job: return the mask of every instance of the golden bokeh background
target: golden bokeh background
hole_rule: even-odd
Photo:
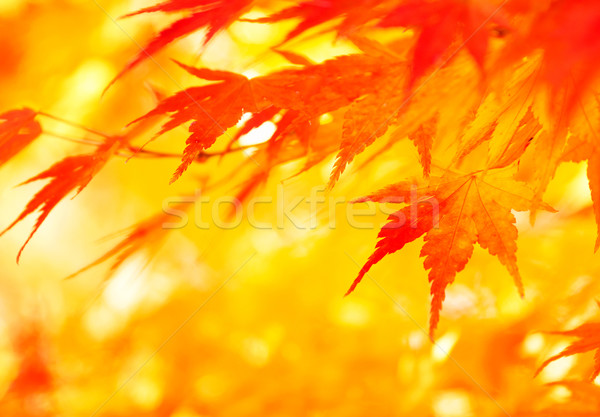
[[[128,260],[106,281],[108,265],[99,266],[71,280],[63,279],[113,247],[122,236],[113,233],[160,212],[164,200],[189,193],[206,180],[221,184],[208,191],[212,198],[227,194],[243,175],[229,177],[248,157],[243,154],[197,164],[178,183],[167,185],[178,159],[114,158],[79,197],[61,201],[26,249],[19,266],[14,258],[35,220],[23,222],[0,239],[0,414],[7,416],[161,416],[184,417],[241,416],[419,416],[452,417],[516,415],[531,408],[532,397],[539,408],[574,400],[568,388],[545,384],[564,378],[586,378],[592,359],[589,355],[560,359],[532,379],[541,360],[565,347],[565,340],[539,331],[570,328],[596,316],[599,260],[592,252],[595,230],[584,165],[562,164],[545,198],[559,213],[540,215],[533,228],[526,214],[517,218],[520,232],[518,258],[527,291],[522,301],[502,264],[478,247],[471,261],[448,291],[435,347],[426,335],[430,291],[416,243],[382,261],[351,297],[342,296],[375,245],[377,229],[349,226],[346,204],[324,205],[315,215],[304,202],[293,213],[304,227],[314,218],[318,226],[299,228],[287,221],[282,228],[259,230],[245,222],[231,230],[196,228],[193,216],[187,227],[170,232],[156,254],[140,253]],[[153,89],[167,95],[197,82],[169,60],[172,56],[187,64],[260,75],[289,64],[268,47],[282,39],[294,22],[269,25],[238,22],[202,48],[202,32],[182,39],[132,71],[102,96],[103,89],[149,38],[166,24],[162,14],[112,20],[153,3],[147,0],[4,0],[0,1],[0,111],[27,106],[115,135],[129,122],[150,110],[156,103]],[[14,187],[65,156],[90,151],[88,146],[45,135],[0,170],[0,219],[7,226],[41,185]],[[415,149],[405,140],[359,171],[357,162],[329,196],[350,199],[397,180],[400,171],[407,176],[417,173]],[[300,165],[292,163],[276,169],[260,193],[274,199],[281,188],[289,202],[326,183],[334,156],[300,176],[289,178]],[[312,37],[289,48],[318,62],[357,50],[354,45],[326,34]],[[176,130],[149,145],[152,149],[180,153],[185,137],[182,130]],[[59,136],[86,137],[76,128],[48,120],[43,127]],[[274,205],[263,205],[256,217],[273,223]],[[377,154],[376,144],[361,159]],[[246,137],[248,145],[261,138]],[[386,221],[378,214],[376,224]]]

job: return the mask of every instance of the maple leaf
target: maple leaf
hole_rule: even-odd
[[[307,118],[295,110],[287,110],[280,114],[281,118],[276,123],[276,130],[257,150],[252,156],[252,160],[259,168],[261,175],[268,174],[271,169],[285,163],[307,157],[307,161],[304,167],[293,176],[295,176],[313,166],[331,153],[335,146],[330,140],[324,139],[318,140],[318,133],[321,127],[317,118]]]
[[[245,112],[257,113],[265,109],[270,105],[267,101],[260,97],[255,96],[249,79],[244,76],[229,72],[195,68],[176,63],[195,77],[218,82],[202,86],[189,88],[163,100],[155,109],[130,123],[131,124],[157,115],[170,114],[170,120],[164,124],[157,136],[165,133],[183,124],[193,120],[189,128],[191,134],[186,141],[186,147],[183,154],[182,161],[171,179],[171,183],[178,179],[181,175],[198,156],[204,150],[213,145],[218,137],[225,133],[226,129],[235,126]]]
[[[291,51],[282,50],[273,48],[273,51],[279,54],[289,62],[295,65],[299,65],[304,66],[314,65],[315,63],[305,56]]]
[[[11,110],[4,113],[0,114],[0,167],[21,151],[42,134],[42,130],[41,125],[35,119],[37,113],[30,109],[25,108],[18,110]]]
[[[395,126],[391,140],[396,141],[415,134],[421,127],[430,126],[429,131],[433,132],[433,120],[437,120],[435,126],[450,123],[447,117],[440,118],[439,103],[447,99],[463,99],[467,104],[476,96],[465,93],[464,85],[454,82],[461,65],[444,67],[428,83],[418,90],[408,93],[405,88],[409,73],[407,63],[393,58],[379,55],[377,59],[387,65],[385,71],[381,71],[371,80],[375,88],[373,92],[365,91],[365,95],[354,101],[345,114],[340,147],[329,181],[329,188],[333,187],[350,162],[376,140],[384,135],[390,127]],[[417,146],[421,160],[426,164],[428,163],[426,154],[432,150],[429,142],[433,143],[433,136],[427,144],[421,142],[422,147]],[[455,110],[451,123],[462,122],[466,113],[465,108]],[[457,64],[462,63],[457,59]]]
[[[518,171],[515,175],[515,179],[529,183],[535,189],[534,204],[531,208],[531,222],[534,223],[536,216],[538,205],[541,204],[542,196],[555,174],[558,167],[562,161],[563,150],[565,146],[567,133],[565,128],[560,127],[555,130],[542,130],[533,140],[521,157],[520,156]]]
[[[519,122],[510,140],[498,151],[496,155],[490,155],[488,164],[490,169],[501,168],[508,166],[519,159],[524,153],[529,145],[542,130],[542,126],[533,114],[533,112],[529,109],[523,118]]]
[[[534,112],[534,105],[531,93],[537,72],[537,66],[535,60],[529,60],[516,66],[508,79],[485,96],[480,104],[478,103],[468,124],[459,136],[460,146],[452,162],[460,165],[467,156],[484,143],[488,145],[488,157],[487,166],[506,165],[518,159],[525,151],[530,142],[539,132],[542,125],[539,121],[539,115]]]
[[[127,72],[162,49],[175,40],[190,34],[202,28],[208,28],[203,41],[206,45],[218,32],[226,28],[245,12],[253,0],[169,0],[162,3],[128,14],[122,17],[129,17],[145,13],[160,12],[172,13],[186,11],[192,14],[176,21],[171,25],[163,30],[142,49],[110,83],[107,89]]]
[[[275,131],[269,139],[267,149],[270,155],[276,154],[284,142],[285,137],[292,132],[297,131],[306,123],[310,123],[296,110],[287,110],[282,116],[278,123]],[[308,140],[304,137],[301,137],[301,140]]]
[[[494,9],[485,1],[471,2],[459,0],[441,0],[424,2],[417,0],[410,0],[401,4],[379,22],[378,27],[392,27],[397,26],[419,29],[418,38],[414,47],[413,66],[409,84],[411,88],[415,81],[424,75],[446,55],[449,60],[461,47],[449,54],[450,47],[458,36],[479,67],[483,68],[491,32],[486,26],[488,22],[492,21],[501,26],[507,26],[499,14],[499,9]]]
[[[248,120],[244,121],[241,127],[237,132],[230,140],[227,146],[227,150],[230,150],[234,143],[238,141],[241,137],[247,134],[251,131],[261,126],[265,123],[271,120],[282,110],[274,106],[270,106],[265,109],[251,115]]]
[[[596,150],[588,157],[588,162],[587,173],[593,206],[594,213],[597,227],[597,238],[595,244],[594,251],[597,252],[600,245],[600,150]]]
[[[479,146],[487,142],[492,142],[493,149],[489,149],[487,166],[491,169],[506,167],[519,159],[530,144],[543,128],[529,107],[517,125],[514,121],[518,114],[504,109],[495,117],[488,117],[485,111],[477,114],[475,120],[466,130],[462,140],[462,144],[453,161],[458,165]]]
[[[457,273],[464,269],[472,254],[476,242],[492,255],[497,257],[513,278],[521,297],[524,292],[516,261],[516,240],[518,232],[514,224],[516,219],[510,210],[523,211],[530,209],[532,191],[514,181],[476,175],[468,175],[451,178],[432,177],[427,185],[405,182],[397,183],[371,195],[358,199],[353,202],[367,201],[401,203],[407,206],[389,216],[389,221],[380,232],[376,249],[362,268],[347,293],[351,293],[369,270],[384,257],[401,249],[407,244],[425,235],[424,243],[420,256],[425,257],[424,266],[429,272],[432,299],[429,330],[431,338],[439,321],[439,315],[445,296],[445,288],[453,282]],[[552,210],[548,205],[543,207]]]
[[[551,406],[535,411],[530,411],[531,407],[539,406],[544,401],[527,401],[524,405],[526,411],[520,411],[513,415],[516,417],[594,417],[599,415],[600,411],[600,404],[599,400],[600,388],[596,385],[585,381],[565,380],[544,384],[543,389],[550,398],[553,397],[552,393],[558,387],[569,390],[569,401],[565,402],[559,401]]]
[[[288,42],[310,29],[331,21],[341,18],[341,22],[336,23],[335,27],[342,35],[350,31],[354,28],[364,24],[377,15],[376,8],[383,2],[375,0],[310,0],[301,2],[297,5],[286,8],[269,16],[256,19],[248,19],[245,21],[260,23],[273,23],[291,19],[301,19],[295,28],[288,32],[285,38],[280,44]]]
[[[46,170],[22,183],[22,185],[41,180],[50,180],[28,203],[19,216],[7,227],[0,234],[1,236],[25,218],[37,210],[40,212],[32,231],[19,251],[17,257],[17,263],[25,247],[55,206],[71,192],[75,190],[77,195],[86,187],[91,180],[102,168],[118,148],[119,143],[118,138],[113,138],[97,148],[94,153],[67,157],[53,165]]]
[[[169,208],[169,210],[155,215],[130,227],[126,237],[103,255],[89,264],[66,278],[70,279],[114,257],[115,259],[108,272],[108,276],[114,273],[125,261],[136,253],[144,250],[148,250],[149,254],[147,258],[152,259],[154,254],[158,251],[167,234],[171,229],[164,226],[173,220],[172,214],[184,212],[192,205],[188,203],[182,203]],[[189,202],[194,201],[190,197]]]
[[[596,252],[600,246],[600,137],[598,134],[600,127],[600,99],[596,96],[592,100],[593,105],[589,106],[585,106],[579,101],[580,112],[572,117],[569,129],[569,136],[560,161],[581,162],[587,160],[587,174],[597,228],[597,238],[595,244],[594,251]]]
[[[282,133],[282,125],[291,121],[292,115],[294,120],[293,128],[297,130],[300,125],[305,125],[319,116],[348,105],[362,95],[375,92],[376,88],[372,81],[388,68],[381,59],[359,55],[347,55],[299,69],[281,70],[268,75],[249,79],[242,75],[224,71],[217,71],[201,68],[193,68],[177,62],[182,68],[198,78],[216,82],[198,87],[191,87],[163,100],[156,108],[130,123],[135,123],[148,118],[160,115],[169,115],[170,120],[165,123],[157,135],[161,135],[185,123],[193,121],[189,128],[191,135],[187,140],[182,160],[170,182],[177,180],[202,151],[213,145],[218,137],[226,133],[227,129],[236,125],[244,113],[261,114],[249,124],[246,133],[260,120],[269,116],[273,108],[291,111],[286,118],[281,120],[277,134],[274,139]],[[230,143],[236,139],[231,138]]]
[[[339,56],[315,65],[306,66],[302,68],[286,69],[263,76],[251,80],[255,90],[265,97],[276,106],[285,109],[298,110],[307,117],[317,117],[326,113],[334,111],[350,104],[363,95],[376,93],[381,77],[390,72],[389,62],[377,57],[360,54]]]
[[[345,114],[340,147],[334,166],[331,173],[328,188],[332,188],[346,168],[358,154],[362,152],[378,138],[384,135],[390,126],[396,122],[408,99],[401,91],[406,75],[406,67],[403,63],[386,60],[381,60],[388,63],[386,70],[376,80],[374,92],[363,97],[353,103]]]
[[[283,163],[301,158],[305,158],[304,165],[289,178],[295,177],[307,171],[331,155],[337,148],[337,142],[330,139],[338,134],[339,129],[336,123],[321,125],[317,119],[309,120],[298,126],[294,132],[297,142],[294,142],[294,135],[288,138],[288,143],[281,147],[276,159],[272,159],[274,163]]]
[[[595,350],[593,371],[589,379],[592,381],[600,374],[600,323],[586,323],[574,329],[566,331],[547,332],[551,334],[576,337],[579,339],[568,346],[559,353],[544,361],[540,367],[536,370],[535,375],[536,376],[551,363],[559,359],[564,357]]]
[[[265,173],[272,167],[282,163],[306,155],[319,129],[319,119],[307,117],[296,110],[282,110],[273,106],[252,115],[242,126],[228,144],[228,151],[232,148],[233,143],[237,141],[244,135],[268,121],[272,120],[276,127],[275,131],[268,137],[263,138],[265,145],[260,148],[259,153],[255,154],[252,159],[261,167],[261,171]],[[275,115],[280,119],[274,120]]]
[[[554,109],[557,116],[564,112],[564,116],[569,116],[576,107],[579,101],[592,91],[589,87],[599,73],[600,55],[600,39],[597,35],[600,24],[600,3],[594,0],[571,1],[567,0],[557,0],[537,14],[525,31],[516,31],[509,47],[505,48],[505,64],[509,68],[515,62],[522,60],[524,56],[531,56],[542,51],[542,61],[539,68],[539,80],[544,83],[550,91],[550,107]],[[564,101],[563,107],[555,105]]]
[[[408,137],[415,145],[418,151],[423,169],[423,174],[425,178],[429,177],[431,170],[431,150],[433,143],[433,139],[435,136],[437,128],[438,119],[437,114],[427,122],[423,124],[416,130],[410,133]]]

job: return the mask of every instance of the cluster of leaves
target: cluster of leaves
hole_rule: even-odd
[[[424,235],[421,253],[431,286],[430,336],[434,335],[447,288],[471,258],[475,242],[499,259],[513,278],[521,296],[524,292],[517,264],[517,231],[513,211],[531,211],[532,223],[538,210],[554,210],[541,200],[560,163],[567,161],[586,162],[596,217],[600,228],[600,144],[596,133],[600,125],[600,109],[595,89],[600,69],[600,5],[596,0],[539,2],[532,0],[499,1],[417,0],[307,0],[251,21],[258,25],[293,19],[300,21],[277,46],[291,67],[251,79],[242,74],[178,64],[183,70],[200,79],[201,85],[188,88],[161,100],[155,108],[131,123],[135,126],[150,125],[159,118],[167,117],[157,137],[185,124],[189,131],[181,161],[170,181],[177,181],[194,162],[202,162],[216,142],[226,142],[226,153],[241,148],[239,138],[269,121],[278,127],[250,157],[258,166],[240,194],[245,196],[275,167],[291,160],[305,159],[303,172],[337,151],[328,187],[332,189],[352,161],[377,140],[388,138],[387,150],[395,142],[409,138],[417,149],[423,177],[396,183],[355,201],[389,202],[403,205],[379,233],[378,245],[352,285],[349,294],[376,263]],[[53,208],[72,191],[80,192],[111,157],[126,154],[137,156],[150,152],[129,144],[141,132],[134,127],[131,135],[102,137],[94,153],[68,157],[27,181],[50,180],[6,231],[38,209],[40,214],[31,235],[38,229]],[[254,8],[268,8],[271,2],[246,0],[170,0],[131,14],[158,12],[185,15],[160,32],[123,70],[114,81],[175,40],[201,29],[206,30],[205,43]],[[0,115],[0,165],[8,161],[43,132],[34,111],[25,108]],[[316,29],[351,41],[359,52],[315,63],[308,58],[280,48]],[[155,233],[162,220],[153,218],[137,226],[123,242],[98,261],[117,255],[116,267],[146,242],[148,233]],[[559,357],[599,347],[591,328],[584,326],[566,334],[583,338]],[[403,35],[382,45],[369,36],[388,27],[406,29]],[[324,115],[334,115],[337,131],[325,130],[320,121]]]

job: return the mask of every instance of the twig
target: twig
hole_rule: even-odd
[[[42,111],[38,111],[37,113],[39,116],[43,116],[54,120],[71,126],[105,138],[111,137],[111,135],[92,129],[80,124],[58,117]]]
[[[128,158],[134,157],[147,158],[181,158],[181,154],[156,151],[144,149],[130,145],[125,148],[128,152],[118,151],[116,155]],[[67,136],[50,131],[45,130],[43,134],[76,143],[88,145],[100,146],[103,143],[94,140],[82,138],[75,138]],[[210,157],[221,156],[234,152],[242,151],[249,148],[255,147],[258,145],[249,145],[226,149],[221,151],[213,152],[204,152],[199,154],[197,159],[201,159]]]

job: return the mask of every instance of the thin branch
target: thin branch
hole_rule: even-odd
[[[111,137],[111,135],[92,129],[80,124],[58,117],[42,111],[38,111],[37,113],[39,116],[43,116],[54,120],[68,125],[88,132],[102,137],[107,138]]]
[[[149,150],[129,145],[122,150],[115,153],[116,155],[128,158],[134,157],[143,158],[181,158],[182,154],[164,152]],[[66,140],[75,143],[87,145],[99,146],[103,143],[94,140],[82,138],[75,138],[67,136],[50,131],[45,130],[43,134],[60,139]],[[201,159],[210,157],[221,156],[232,153],[259,146],[257,145],[249,145],[226,149],[221,151],[213,152],[204,152],[199,154],[197,159]]]
[[[139,156],[145,158],[181,158],[182,154],[164,152],[148,150],[144,148],[140,148],[133,146],[127,146],[128,150],[135,154],[144,154],[147,156]],[[222,156],[234,152],[242,151],[250,148],[257,147],[257,145],[250,145],[246,146],[242,146],[234,148],[226,149],[221,151],[211,152],[202,152],[198,154],[198,159],[209,157]]]
[[[102,144],[102,142],[95,141],[90,139],[79,138],[75,138],[67,136],[53,132],[45,130],[42,133],[42,134],[65,140],[72,142],[81,144],[98,146]]]

